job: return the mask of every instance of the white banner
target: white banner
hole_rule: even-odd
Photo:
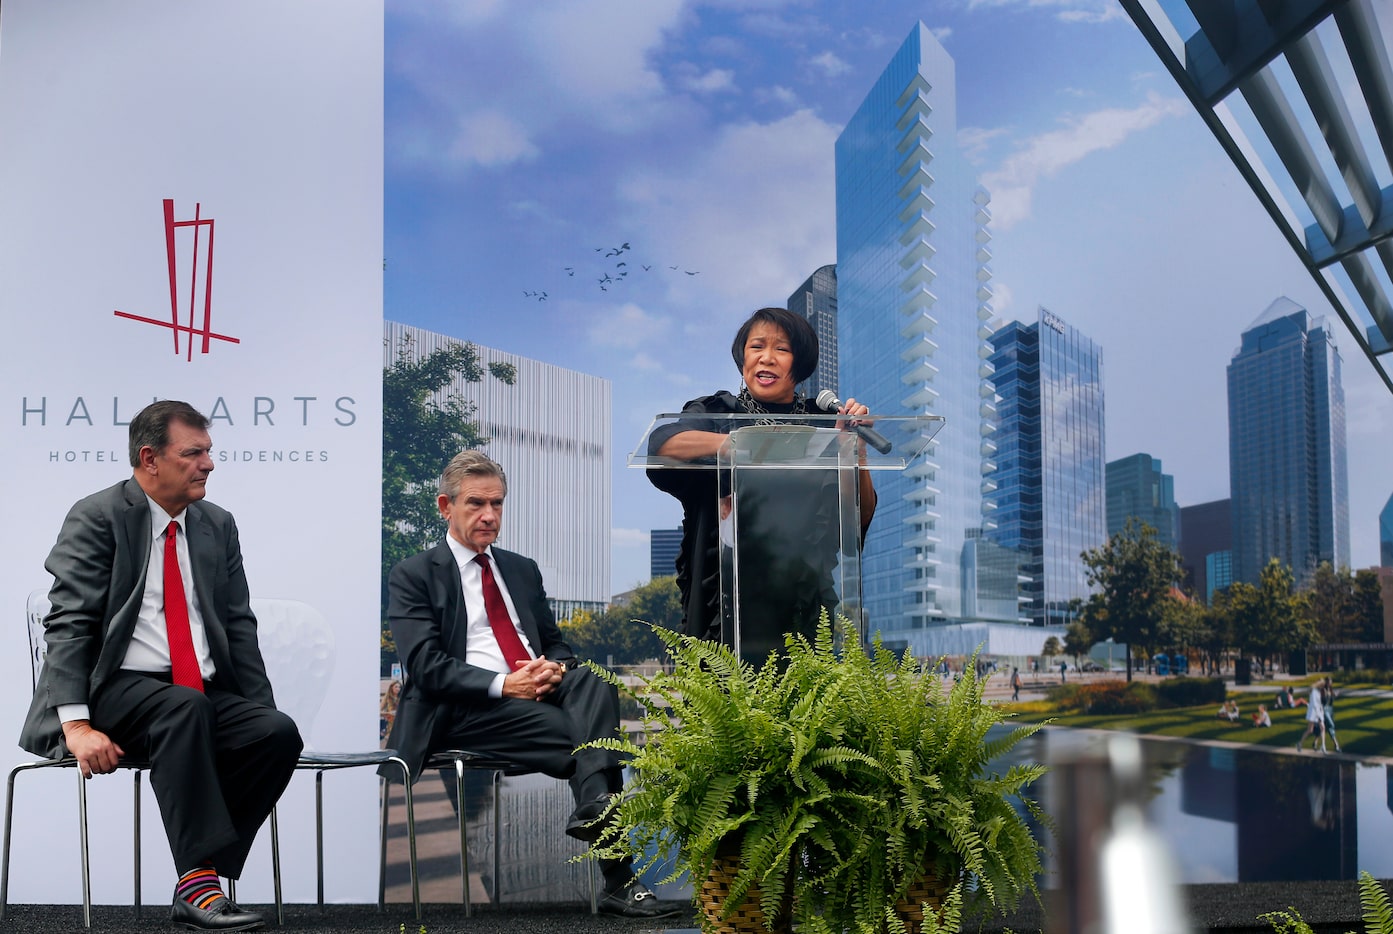
[[[0,26],[0,309],[6,332],[0,366],[1,431],[10,495],[0,532],[0,686],[5,714],[0,741],[14,744],[30,698],[31,675],[23,623],[26,595],[50,584],[42,565],[67,510],[79,498],[129,476],[126,424],[152,398],[184,399],[211,417],[215,465],[207,495],[238,520],[252,596],[299,599],[318,609],[333,627],[337,653],[320,714],[301,731],[320,750],[363,750],[377,747],[381,437],[383,0],[137,0],[5,0]],[[78,902],[75,772],[28,772],[19,777],[9,898],[13,902]],[[364,902],[376,899],[376,782],[366,769],[326,779],[328,898]],[[130,902],[130,787],[127,773],[92,780],[93,895],[97,902]],[[286,900],[314,900],[313,786],[304,775],[289,788],[279,810]],[[144,900],[167,905],[175,878],[156,807],[147,790],[144,816]],[[271,901],[271,872],[264,831],[237,894],[250,903]],[[11,762],[31,758],[12,745]]]

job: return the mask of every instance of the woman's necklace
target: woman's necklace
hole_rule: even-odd
[[[777,418],[750,394],[748,387],[742,385],[737,398],[745,412],[752,414],[762,415],[767,417],[754,420],[756,425],[771,425],[788,423],[782,418]],[[795,393],[794,401],[788,415],[807,415],[806,396],[800,393]]]

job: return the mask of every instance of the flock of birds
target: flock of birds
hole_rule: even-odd
[[[594,251],[603,255],[599,259],[607,261],[614,260],[603,264],[595,281],[601,291],[606,292],[623,284],[632,271],[650,272],[655,268],[654,264],[639,263],[636,271],[631,269],[626,254],[631,253],[631,245],[627,241],[615,247],[595,247]],[[544,303],[550,294],[545,290],[523,290],[523,296]],[[667,265],[667,270],[674,272],[681,272],[688,276],[696,276],[700,271],[684,269],[678,265]],[[578,270],[576,266],[564,266],[563,270],[569,278],[576,278]]]

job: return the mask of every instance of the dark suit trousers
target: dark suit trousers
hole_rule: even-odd
[[[620,714],[616,690],[584,667],[566,672],[557,690],[541,701],[502,698],[453,707],[447,735],[433,749],[458,748],[501,755],[554,777],[568,779],[578,804],[601,794],[620,790],[622,779],[620,757],[608,750],[574,750],[592,739],[615,737]]]
[[[122,670],[108,680],[90,704],[93,727],[108,734],[129,755],[150,761],[150,782],[157,799],[176,868],[181,874],[208,859],[224,877],[238,878],[257,832],[288,783],[303,745],[294,721],[285,714],[210,685],[206,693],[170,684],[159,678]]]

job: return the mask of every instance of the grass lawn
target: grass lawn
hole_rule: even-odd
[[[1238,701],[1242,717],[1237,724],[1216,717],[1217,704],[1157,710],[1141,714],[1113,715],[1091,715],[1057,709],[1048,701],[1003,705],[1016,711],[1019,719],[1028,722],[1049,717],[1060,726],[1130,731],[1138,733],[1291,748],[1306,729],[1305,707],[1277,710],[1272,705],[1276,687],[1270,693],[1230,692],[1229,698]],[[1338,686],[1334,710],[1336,735],[1344,752],[1357,755],[1393,757],[1393,693],[1386,685],[1354,684]],[[1271,728],[1253,728],[1251,718],[1259,703],[1267,704],[1272,723]],[[1327,748],[1333,752],[1334,746],[1327,737]]]

